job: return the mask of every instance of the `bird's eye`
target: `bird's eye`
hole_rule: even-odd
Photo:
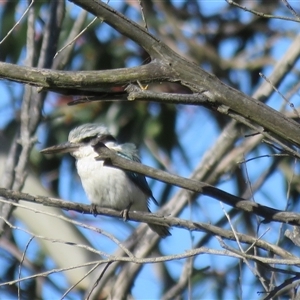
[[[81,141],[81,142],[86,144],[90,142],[95,138],[98,136],[91,136],[89,137],[83,138]]]

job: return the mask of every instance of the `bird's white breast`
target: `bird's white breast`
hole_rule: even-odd
[[[104,161],[99,161],[95,160],[96,154],[91,146],[87,146],[73,153],[73,155],[77,160],[76,164],[77,170],[82,182],[85,191],[90,201],[95,204],[105,207],[121,210],[128,208],[131,204],[131,210],[148,211],[147,204],[148,198],[128,177],[125,172],[119,169],[102,165]]]

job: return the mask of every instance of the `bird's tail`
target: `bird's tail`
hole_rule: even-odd
[[[148,224],[151,229],[155,232],[161,237],[164,238],[171,235],[171,233],[169,231],[167,226],[151,224]]]

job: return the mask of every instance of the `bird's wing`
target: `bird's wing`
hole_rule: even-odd
[[[157,200],[154,197],[150,188],[146,180],[145,176],[129,171],[125,171],[126,175],[147,195],[150,197],[157,206],[158,204]],[[136,162],[141,163],[141,161],[137,153],[136,148],[134,144],[127,143],[122,145],[122,151],[117,151],[117,154],[127,159],[132,160]],[[132,151],[125,151],[129,149]]]

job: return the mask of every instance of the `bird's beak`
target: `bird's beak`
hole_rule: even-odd
[[[80,146],[80,144],[73,143],[68,142],[58,145],[49,147],[42,150],[40,152],[44,154],[55,154],[68,153],[76,151]]]

